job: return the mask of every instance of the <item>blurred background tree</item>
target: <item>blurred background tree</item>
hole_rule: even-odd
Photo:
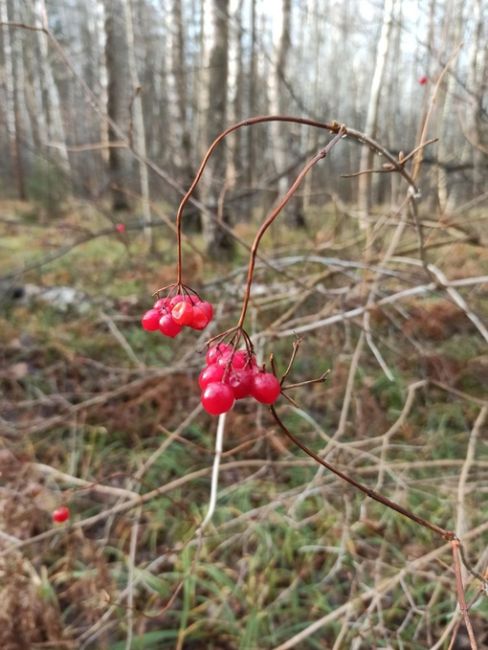
[[[76,73],[87,83],[104,114],[120,126],[130,146],[166,170],[169,184],[140,164],[138,173],[134,159],[101,114],[94,111],[77,78],[67,68],[45,34],[4,26],[1,32],[2,80],[0,94],[3,127],[0,132],[2,195],[25,197],[39,169],[55,166],[78,198],[98,199],[111,193],[113,209],[137,207],[146,226],[151,221],[150,198],[174,205],[180,189],[186,188],[208,143],[227,124],[258,113],[284,113],[340,121],[369,132],[395,152],[409,152],[416,143],[421,115],[425,114],[441,71],[450,62],[441,83],[428,136],[439,138],[439,145],[425,154],[429,172],[422,185],[433,210],[443,213],[482,194],[488,162],[488,120],[487,107],[488,67],[486,47],[487,6],[482,0],[385,1],[384,6],[355,0],[340,2],[309,0],[284,0],[274,3],[257,0],[157,0],[102,0],[92,3],[37,0],[32,3],[1,0],[1,20],[49,27],[73,62]],[[254,206],[270,201],[270,191],[282,192],[289,178],[291,160],[316,146],[319,135],[307,129],[278,124],[236,134],[216,152],[205,178],[202,197],[210,212],[193,211],[189,221],[197,228],[202,217],[208,247],[223,251],[230,243],[209,215],[217,213],[221,191],[227,196],[222,218],[230,224],[251,214]],[[303,206],[323,204],[333,190],[327,179],[355,169],[350,147],[343,147],[330,161],[328,170],[318,167],[308,179],[305,194],[293,203],[291,224],[304,225]],[[343,182],[333,191],[340,200],[352,203],[358,199],[365,215],[372,205],[396,200],[397,180],[387,175],[365,176],[356,183]],[[364,148],[361,168],[372,166],[369,151]]]

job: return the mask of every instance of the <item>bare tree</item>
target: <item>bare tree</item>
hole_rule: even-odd
[[[25,191],[21,157],[19,143],[19,124],[16,93],[14,77],[14,72],[10,28],[4,24],[3,31],[3,40],[4,68],[6,99],[6,121],[10,152],[10,156],[13,175],[15,179],[18,197],[22,199],[25,199]],[[0,0],[0,20],[6,24],[9,20],[7,0]]]
[[[39,58],[39,71],[45,100],[44,109],[47,117],[46,124],[47,131],[44,135],[44,144],[56,144],[53,154],[57,156],[57,162],[68,178],[71,174],[70,163],[66,146],[66,135],[62,116],[60,95],[54,77],[48,51],[48,36],[42,31],[37,31]],[[48,28],[48,17],[44,0],[34,0],[35,25],[41,30]]]
[[[272,114],[282,114],[287,112],[289,90],[286,75],[287,66],[291,44],[291,0],[282,0],[280,10],[276,15],[273,24],[273,38],[272,69],[269,84],[270,107]],[[301,141],[294,125],[285,125],[279,122],[271,123],[271,128],[273,139],[273,154],[276,171],[281,174],[278,184],[278,191],[281,196],[286,192],[290,182],[290,178],[284,171],[289,165],[290,158],[297,154],[297,144]],[[304,227],[303,200],[299,197],[293,197],[287,207],[288,221],[296,227]]]
[[[124,16],[124,0],[105,0],[105,18],[106,40],[105,48],[108,79],[108,98],[107,111],[110,118],[121,128],[128,133],[130,121],[130,104],[131,100],[128,79],[130,78],[127,33],[127,28]],[[112,206],[114,210],[127,210],[130,206],[127,193],[123,190],[130,177],[131,171],[131,160],[129,152],[123,148],[112,146],[109,150],[109,165],[112,199]],[[118,142],[118,137],[109,126],[109,140],[112,144]]]
[[[242,9],[243,0],[230,0],[229,31],[229,39],[228,92],[229,122],[231,123],[239,121],[242,113],[243,77]],[[227,172],[227,182],[230,186],[234,186],[242,171],[241,156],[242,131],[238,130],[233,136],[229,143],[228,167]]]
[[[257,89],[257,35],[256,12],[256,0],[251,0],[250,7],[250,38],[249,55],[248,78],[248,115],[253,115],[257,113],[256,99]],[[256,159],[254,129],[247,129],[247,169],[246,180],[249,187],[253,185],[255,174],[255,161]]]
[[[279,8],[274,16],[273,29],[272,73],[269,82],[269,96],[271,113],[280,114],[285,110],[287,93],[284,81],[286,66],[290,44],[291,0],[281,0]],[[287,135],[289,127],[277,122],[271,124],[271,130],[273,137],[273,154],[276,171],[281,172],[285,169],[287,162]],[[279,191],[282,195],[286,190],[288,185],[287,178],[283,175],[279,183]]]
[[[124,13],[126,26],[128,57],[129,70],[132,89],[132,100],[131,104],[133,119],[133,140],[137,151],[141,154],[143,158],[147,158],[145,128],[141,97],[141,90],[137,68],[135,53],[134,35],[131,0],[124,0]],[[144,162],[138,162],[140,184],[142,213],[143,213],[144,233],[147,243],[152,246],[152,239],[150,198],[148,168]]]
[[[474,168],[473,179],[473,194],[481,193],[483,186],[483,166],[486,162],[488,154],[488,137],[483,132],[483,98],[488,87],[488,59],[487,48],[483,46],[487,29],[481,0],[473,0],[472,18],[473,22],[473,35],[469,53],[468,74],[467,78],[469,110],[469,122],[468,127],[470,134],[470,140],[467,144],[467,154],[472,151]]]
[[[368,135],[375,138],[378,126],[381,91],[384,79],[385,68],[390,44],[394,14],[395,0],[384,0],[381,30],[376,50],[376,59],[369,97],[366,120],[364,130]],[[370,208],[371,184],[371,175],[367,172],[359,176],[358,197],[361,214],[360,224],[361,228],[368,230]],[[364,146],[361,153],[360,168],[362,172],[371,169],[373,162],[373,153],[369,147]]]
[[[205,118],[205,131],[207,143],[211,142],[222,130],[227,121],[228,47],[228,12],[229,4],[228,0],[206,0],[204,8],[205,14],[205,31],[207,47],[204,63],[208,75],[206,89]],[[224,184],[226,172],[226,146],[221,146],[216,149],[207,168],[205,187],[205,202],[213,214],[218,213],[218,220],[206,213],[203,217],[204,236],[209,253],[216,255],[229,252],[232,248],[232,240],[223,228],[219,227],[218,221],[228,222],[228,214],[222,209],[221,194],[225,189]]]
[[[174,158],[183,183],[185,187],[189,186],[194,176],[191,130],[189,124],[190,100],[188,86],[188,68],[186,60],[186,41],[185,26],[183,17],[181,0],[173,0],[171,8],[171,23],[169,27],[171,36],[169,41],[171,66],[171,73],[169,77],[168,91],[171,97],[169,108],[172,112],[171,136],[173,136]],[[201,231],[201,221],[199,213],[191,212],[185,219],[186,228],[195,231]]]

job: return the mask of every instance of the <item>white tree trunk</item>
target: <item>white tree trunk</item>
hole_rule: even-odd
[[[2,34],[4,66],[4,71],[6,102],[6,122],[10,156],[11,170],[12,176],[16,181],[18,197],[23,199],[22,176],[19,157],[16,113],[15,88],[12,49],[10,27],[4,24]],[[0,0],[0,21],[6,24],[9,20],[7,0]]]
[[[133,119],[133,139],[135,148],[144,159],[147,157],[146,146],[145,127],[142,107],[141,92],[136,62],[131,0],[124,0],[124,14],[126,26],[129,71],[133,97],[132,105]],[[147,243],[152,246],[152,236],[149,179],[147,165],[140,160],[138,164],[139,169],[139,173],[141,197],[141,205],[143,217],[144,233]]]
[[[225,127],[227,123],[227,91],[228,69],[228,0],[206,0],[205,4],[204,25],[206,48],[204,62],[204,66],[207,71],[207,78],[204,107],[206,128],[205,129],[206,141],[204,147],[205,149]],[[216,149],[207,166],[204,188],[205,202],[215,215],[219,210],[221,192],[224,186],[226,171],[226,149],[224,144]],[[217,221],[208,214],[203,214],[203,230],[208,251],[212,254],[217,255],[224,253],[232,248],[232,243],[224,229],[220,228]],[[227,220],[226,215],[221,212],[220,217],[223,221]]]
[[[291,4],[290,0],[281,0],[273,17],[272,30],[273,43],[272,62],[272,70],[269,81],[269,98],[270,110],[272,114],[282,114],[284,107],[284,96],[286,91],[283,79],[285,74],[290,42],[290,32]],[[272,122],[270,126],[273,144],[272,148],[275,167],[278,173],[282,172],[287,166],[287,129],[281,122]],[[278,185],[279,195],[285,194],[288,184],[287,176],[281,176]]]
[[[228,120],[230,124],[239,121],[242,84],[242,61],[241,16],[242,0],[230,0],[230,5],[229,12],[230,16],[229,33],[228,62],[228,92],[227,96],[228,112]],[[238,163],[240,151],[240,143],[242,131],[239,130],[232,135],[228,144],[229,152],[227,162],[226,184],[229,188],[234,186],[237,180],[238,170]]]
[[[454,100],[457,83],[456,74],[448,74],[445,79],[445,85],[438,101],[438,118],[436,122],[439,141],[437,150],[439,161],[443,163],[449,162],[450,157],[459,158],[459,153],[454,153],[449,141],[451,135],[449,126],[450,126],[451,117],[454,113]],[[465,6],[464,0],[451,0],[447,6],[444,20],[446,28],[444,46],[447,57],[452,56],[453,49],[460,44],[463,24],[463,10]],[[448,172],[445,167],[437,166],[437,187],[439,206],[443,214],[451,212],[456,202],[456,190],[449,191]],[[459,56],[451,64],[451,70],[457,70]]]
[[[103,0],[96,0],[95,9],[95,13],[96,37],[98,45],[99,55],[98,70],[99,96],[99,105],[106,107],[108,102],[108,76],[105,56],[106,40],[105,22],[106,18]],[[100,142],[107,147],[101,149],[101,156],[104,164],[108,166],[109,158],[109,132],[107,120],[101,119],[99,125]]]
[[[390,44],[395,4],[394,0],[384,0],[382,23],[380,35],[377,45],[375,65],[368,104],[366,121],[364,129],[365,133],[374,138],[376,134],[378,125],[381,90],[383,84],[385,68]],[[371,179],[371,174],[363,174],[359,176],[358,191],[358,199],[361,216],[360,223],[361,228],[369,231],[369,223]],[[361,151],[360,170],[362,171],[372,168],[373,154],[369,147],[363,146]]]
[[[48,42],[48,36],[39,30],[37,33],[39,53],[40,57],[39,62],[42,81],[46,98],[47,130],[48,139],[50,144],[56,144],[56,150],[58,159],[58,163],[65,173],[70,177],[70,163],[66,146],[66,136],[61,111],[61,104],[58,89],[54,77],[49,59]],[[48,19],[44,0],[34,0],[35,23],[36,27],[41,28],[48,29]]]

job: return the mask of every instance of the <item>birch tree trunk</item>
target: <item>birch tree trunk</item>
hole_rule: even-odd
[[[126,23],[124,19],[124,0],[105,0],[105,28],[106,32],[105,55],[108,79],[107,98],[107,109],[108,115],[124,132],[128,133],[130,121],[129,116],[130,95],[129,90],[129,66],[126,27]],[[116,147],[109,147],[109,171],[112,199],[112,207],[114,211],[128,210],[130,206],[127,194],[124,190],[124,186],[128,183],[131,173],[131,160],[127,149]],[[110,142],[119,141],[116,134],[109,126],[108,133]]]
[[[287,60],[290,43],[291,0],[281,0],[280,6],[273,18],[273,41],[272,70],[269,83],[269,93],[270,109],[272,114],[282,114],[285,104],[284,98],[286,90],[284,80]],[[279,122],[272,122],[270,127],[272,135],[274,164],[278,173],[284,170],[287,165],[287,126]],[[286,192],[288,185],[287,176],[281,176],[278,185],[278,189],[280,196]]]
[[[12,174],[15,180],[17,194],[20,199],[25,199],[25,191],[20,146],[19,122],[18,115],[14,75],[13,58],[13,52],[11,38],[10,27],[3,25],[3,40],[4,70],[6,97],[6,122],[9,145]],[[9,21],[7,0],[0,0],[0,21],[5,23]]]
[[[483,15],[483,9],[481,0],[473,0],[473,9],[472,13],[473,23],[473,34],[469,56],[468,73],[468,88],[470,92],[469,100],[470,104],[468,128],[471,136],[472,145],[473,177],[473,194],[477,195],[483,191],[483,165],[488,161],[488,141],[483,142],[483,131],[482,127],[483,117],[483,98],[488,88],[488,57],[487,48],[482,45],[487,34],[486,22]]]
[[[206,89],[205,116],[206,147],[208,146],[225,127],[227,122],[228,45],[228,0],[205,0],[205,35],[208,48],[206,52],[204,66],[208,73]],[[213,214],[203,214],[203,231],[208,252],[216,257],[223,254],[229,254],[233,247],[233,241],[223,228],[219,228],[219,219],[228,224],[229,219],[220,202],[226,174],[226,145],[217,147],[207,167],[204,190],[205,203]]]
[[[171,131],[173,135],[173,148],[175,152],[175,161],[182,179],[182,183],[185,188],[189,187],[194,177],[194,171],[191,133],[189,125],[189,99],[186,54],[186,42],[181,0],[173,0],[171,11],[171,33],[169,58],[171,62],[171,73],[169,77],[169,91],[175,100],[170,102],[172,110],[171,118],[172,122]],[[200,216],[197,212],[189,211],[185,218],[185,229],[192,231],[201,231],[202,226]],[[199,197],[196,189],[194,196]]]
[[[276,114],[282,114],[286,112],[287,104],[285,98],[288,91],[285,81],[287,64],[291,43],[291,0],[282,0],[280,12],[275,15],[273,22],[273,44],[272,67],[269,86],[270,105],[271,113]],[[294,126],[272,121],[271,127],[274,163],[278,173],[283,172],[297,155],[296,146],[299,136],[293,134]],[[285,209],[285,214],[292,225],[299,228],[305,226],[305,220],[303,212],[303,200],[298,197],[293,197]],[[283,174],[278,181],[278,192],[280,197],[285,194],[291,181],[289,174]]]
[[[252,116],[257,113],[256,100],[257,72],[256,31],[257,31],[256,20],[256,0],[251,0],[250,11],[250,48],[248,74],[248,115]],[[252,187],[255,179],[255,171],[256,159],[254,129],[251,128],[246,130],[247,142],[247,167],[246,180],[248,187]]]
[[[228,120],[230,124],[237,122],[241,117],[242,91],[242,79],[243,75],[242,60],[242,0],[230,0],[230,23],[228,52],[229,50],[228,77]],[[226,181],[229,187],[234,187],[242,171],[241,156],[242,130],[238,130],[232,136],[228,143],[229,152],[228,156]]]
[[[131,0],[124,0],[124,14],[126,26],[128,57],[128,63],[133,99],[132,103],[133,121],[133,141],[136,149],[143,158],[147,158],[145,129],[141,96],[141,91],[136,62]],[[144,228],[144,234],[147,244],[152,247],[152,222],[150,202],[150,195],[148,169],[144,162],[140,161],[138,162],[141,197],[141,204]]]
[[[48,141],[43,144],[57,144],[52,156],[57,156],[57,163],[67,176],[71,175],[70,163],[66,146],[66,136],[62,117],[59,93],[54,77],[49,58],[48,43],[48,35],[38,30],[37,35],[39,54],[39,65],[45,103],[44,107],[47,118],[47,135]],[[39,28],[48,29],[48,18],[44,0],[34,0],[34,6],[35,25]]]
[[[394,12],[394,0],[384,0],[382,23],[380,35],[377,45],[375,64],[370,93],[364,130],[366,134],[374,138],[377,133],[379,118],[379,107],[387,57],[389,52]],[[359,176],[358,191],[358,198],[360,213],[360,227],[369,233],[371,229],[369,223],[371,192],[371,174],[364,173]],[[362,146],[359,170],[364,171],[373,167],[373,153],[368,146]]]
[[[450,135],[449,128],[450,118],[454,111],[453,105],[457,83],[456,74],[448,74],[445,79],[438,101],[438,118],[436,122],[439,140],[437,151],[439,162],[446,163],[451,158],[459,158],[459,153],[452,150],[449,141]],[[447,4],[444,19],[444,55],[446,59],[451,57],[455,46],[460,45],[463,21],[463,10],[465,6],[464,0],[450,0]],[[449,213],[453,208],[456,201],[456,189],[450,191],[447,169],[439,164],[437,168],[437,189],[439,206],[442,214]],[[451,69],[455,71],[458,65],[459,57],[451,62]]]
[[[101,106],[108,106],[108,81],[106,61],[106,41],[105,18],[105,9],[103,0],[96,0],[95,8],[95,21],[97,45],[99,53],[97,69],[99,92],[99,102]],[[106,120],[99,120],[98,130],[100,142],[104,145],[109,145],[109,139],[108,124]],[[109,146],[101,148],[101,158],[104,165],[105,170],[109,163]]]

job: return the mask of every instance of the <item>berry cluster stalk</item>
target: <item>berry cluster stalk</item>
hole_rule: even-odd
[[[248,268],[245,293],[240,316],[236,329],[242,329],[244,322],[248,306],[256,259],[257,251],[261,240],[266,231],[271,225],[292,197],[300,185],[306,175],[313,167],[317,163],[326,157],[341,138],[345,136],[346,132],[345,128],[341,127],[335,137],[311,159],[307,163],[300,172],[293,183],[278,204],[268,216],[258,230],[252,245]]]
[[[204,170],[214,150],[225,137],[240,128],[268,122],[282,122],[298,124],[326,130],[337,135],[341,131],[350,138],[361,144],[368,146],[383,157],[391,165],[389,171],[399,172],[405,179],[412,189],[413,196],[418,193],[418,189],[412,177],[404,168],[404,161],[398,160],[389,152],[377,142],[362,132],[344,126],[335,121],[331,122],[320,122],[310,119],[291,116],[269,115],[267,116],[257,116],[241,121],[230,126],[226,129],[212,142],[204,156],[195,177],[188,190],[183,197],[178,208],[176,218],[177,252],[177,284],[182,285],[182,254],[181,235],[183,211],[200,180]]]

